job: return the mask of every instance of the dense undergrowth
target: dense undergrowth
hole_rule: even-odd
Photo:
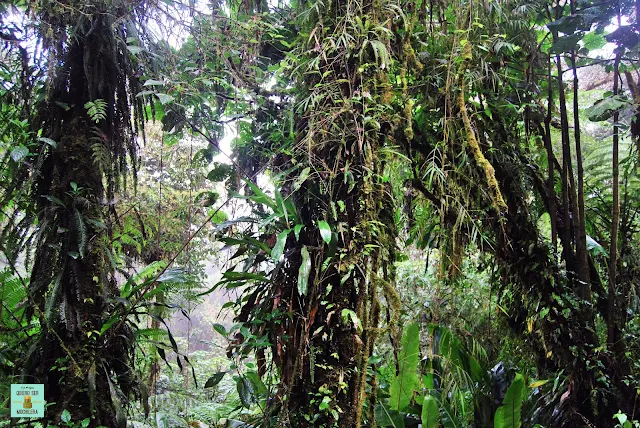
[[[505,427],[639,427],[640,355],[640,222],[638,53],[640,48],[640,3],[633,1],[439,1],[369,0],[111,1],[8,1],[0,4],[0,373],[0,426],[69,427]],[[44,383],[46,402],[45,416],[34,420],[10,418],[10,384]]]

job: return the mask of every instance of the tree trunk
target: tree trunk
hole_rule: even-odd
[[[399,303],[384,267],[394,261],[395,230],[390,192],[382,181],[383,167],[380,151],[392,127],[374,110],[388,81],[378,62],[381,46],[388,51],[389,39],[381,34],[380,45],[363,44],[373,33],[360,33],[354,26],[346,30],[340,23],[357,16],[366,23],[390,22],[390,9],[382,8],[379,2],[366,1],[361,4],[334,1],[327,4],[320,24],[310,30],[313,35],[302,62],[318,61],[320,79],[310,74],[304,76],[307,95],[317,97],[297,119],[298,142],[294,160],[287,160],[287,169],[299,163],[311,169],[311,175],[291,197],[299,209],[304,226],[299,241],[289,237],[286,253],[291,254],[287,266],[274,280],[274,286],[281,297],[279,307],[294,314],[294,320],[273,333],[273,340],[281,342],[282,332],[292,337],[287,344],[273,351],[281,369],[281,379],[287,398],[279,412],[282,426],[359,427],[362,423],[368,360],[379,330],[381,292],[389,302]],[[334,33],[349,30],[357,45],[348,52],[332,44]],[[301,268],[306,263],[309,268],[307,290]],[[372,114],[371,122],[365,122],[365,116]]]
[[[24,365],[25,381],[33,382],[34,377],[44,384],[47,401],[56,404],[47,410],[46,420],[58,421],[63,410],[68,410],[75,421],[92,417],[92,424],[120,427],[126,426],[125,404],[137,385],[130,363],[133,350],[133,335],[126,323],[121,323],[119,331],[99,332],[113,310],[111,298],[119,295],[113,275],[113,268],[107,256],[109,250],[108,221],[104,221],[104,202],[112,199],[120,177],[126,173],[126,157],[135,153],[134,127],[131,116],[132,108],[141,106],[134,99],[138,80],[130,74],[129,51],[117,41],[126,39],[123,27],[115,22],[130,13],[131,2],[123,11],[111,4],[97,2],[85,5],[87,13],[70,8],[70,15],[49,16],[42,9],[42,28],[54,19],[62,28],[73,20],[72,36],[52,48],[57,56],[46,100],[40,111],[40,121],[33,126],[42,129],[42,135],[57,142],[37,172],[33,192],[38,211],[38,236],[29,290],[35,302],[32,312],[40,320],[41,332]],[[89,111],[90,103],[94,103],[95,111]]]

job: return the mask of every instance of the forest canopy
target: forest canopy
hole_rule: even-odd
[[[25,0],[0,4],[0,426],[67,427],[640,427],[640,177],[640,2],[623,0],[387,0]],[[45,401],[23,402],[14,398],[11,385],[43,384]],[[33,409],[34,419],[14,414],[14,407]]]

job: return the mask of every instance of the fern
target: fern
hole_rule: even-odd
[[[104,100],[100,99],[96,99],[95,101],[91,102],[92,101],[86,102],[84,106],[89,116],[95,123],[99,123],[101,121],[106,119],[107,115],[106,108],[107,104]]]

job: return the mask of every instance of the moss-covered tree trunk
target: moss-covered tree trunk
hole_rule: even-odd
[[[38,228],[34,262],[29,289],[33,304],[30,309],[40,322],[41,332],[28,353],[23,369],[26,382],[44,382],[47,402],[55,404],[47,409],[46,420],[57,421],[64,410],[68,410],[75,422],[90,417],[93,425],[126,426],[125,403],[134,388],[133,372],[129,364],[133,347],[132,334],[124,324],[101,335],[101,328],[113,309],[111,298],[118,296],[112,265],[107,255],[109,244],[109,222],[105,218],[121,176],[126,174],[127,157],[135,156],[134,126],[131,117],[138,85],[125,41],[129,35],[124,26],[139,2],[72,2],[67,8],[55,3],[43,2],[35,12],[53,59],[46,98],[40,107],[39,122],[32,125],[36,129],[41,129],[44,139],[41,162],[34,171],[33,197],[36,204]]]
[[[395,237],[391,197],[382,180],[383,162],[380,152],[392,126],[386,118],[381,98],[388,89],[386,73],[390,65],[389,39],[385,31],[370,31],[378,25],[388,25],[391,11],[380,1],[328,1],[309,30],[301,60],[303,94],[298,101],[303,107],[296,119],[297,145],[293,157],[284,158],[284,166],[310,169],[309,177],[291,196],[299,209],[304,226],[299,239],[289,238],[287,269],[283,269],[274,281],[280,308],[291,313],[293,318],[281,332],[275,331],[272,340],[282,341],[282,332],[291,338],[283,346],[276,348],[274,358],[280,365],[283,388],[287,398],[280,412],[282,426],[359,427],[363,419],[363,407],[366,397],[367,364],[378,332],[381,308],[380,296],[386,294],[388,301],[398,301],[388,279],[387,265],[392,264]]]

